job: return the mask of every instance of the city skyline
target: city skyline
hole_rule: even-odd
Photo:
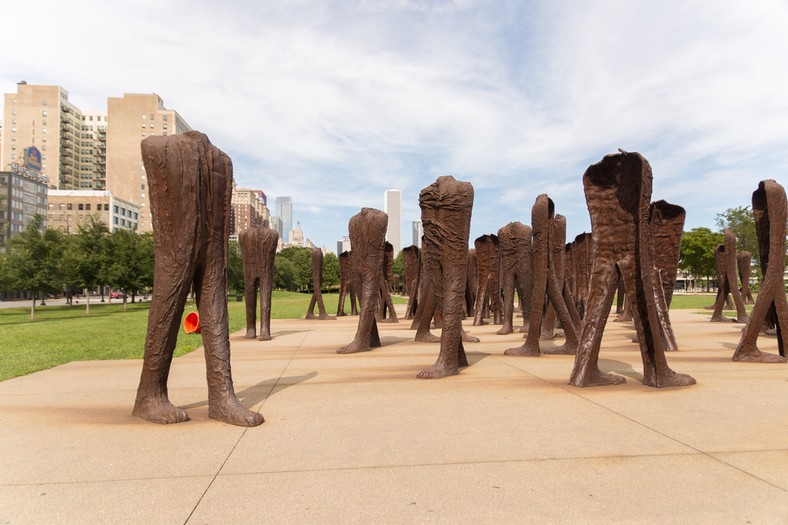
[[[106,107],[108,95],[154,92],[231,157],[238,186],[263,189],[268,195],[288,195],[298,204],[298,221],[315,243],[330,246],[347,233],[347,220],[363,207],[380,207],[380,194],[392,186],[402,190],[402,220],[419,220],[418,193],[442,174],[473,183],[475,195],[469,242],[514,220],[530,224],[530,210],[538,194],[547,193],[567,220],[567,238],[590,229],[581,180],[585,168],[620,148],[644,154],[654,170],[653,196],[687,208],[686,230],[699,226],[715,227],[714,216],[728,208],[748,205],[759,180],[780,179],[788,170],[788,102],[782,86],[788,85],[788,33],[788,3],[758,0],[746,4],[705,0],[653,2],[634,0],[623,10],[617,2],[571,3],[546,1],[329,3],[320,5],[262,3],[250,5],[135,6],[79,1],[36,11],[37,37],[32,39],[26,24],[7,24],[8,42],[26,42],[22,53],[16,45],[1,49],[0,90],[14,92],[18,81],[62,86],[85,115]],[[92,24],[101,43],[88,53],[53,54],[53,42],[76,46],[72,28]],[[30,8],[16,2],[3,10],[7,20],[25,20]],[[198,46],[193,43],[194,30],[204,35]],[[12,125],[4,120],[4,142]],[[139,57],[164,57],[168,60],[143,60]]]

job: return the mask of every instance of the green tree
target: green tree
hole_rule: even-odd
[[[106,277],[109,260],[109,230],[105,223],[91,216],[86,223],[80,226],[77,234],[67,239],[62,260],[62,267],[67,286],[84,289],[86,300],[86,315],[90,315],[90,292],[103,282]]]
[[[236,240],[229,243],[228,260],[227,281],[228,289],[236,293],[244,293],[244,275],[243,262],[240,250],[239,244]]]
[[[392,266],[392,273],[401,277],[401,281],[404,281],[404,263],[402,251],[400,251],[394,259]]]
[[[37,213],[25,230],[10,238],[6,243],[6,261],[8,280],[11,289],[19,291],[26,291],[32,293],[31,320],[35,320],[35,305],[37,297],[41,294],[59,292],[62,285],[61,266],[61,260],[64,243],[64,235],[55,229],[43,228],[43,219]]]
[[[697,227],[688,232],[684,232],[681,239],[680,250],[679,268],[689,273],[695,280],[706,277],[706,289],[709,290],[709,277],[716,277],[716,269],[714,259],[714,254],[718,245],[723,243],[724,239],[722,234],[713,232],[707,227]]]
[[[287,290],[290,291],[297,291],[296,278],[296,270],[295,266],[290,259],[278,253],[275,255],[274,274],[274,280],[273,284],[274,288]]]
[[[730,228],[736,236],[737,240],[737,252],[747,251],[751,253],[754,267],[759,274],[760,260],[759,249],[755,225],[754,217],[750,206],[728,208],[723,212],[716,215],[715,221],[718,228],[722,231],[726,228]]]
[[[125,229],[118,229],[111,234],[109,245],[110,249],[109,262],[107,270],[108,284],[115,289],[124,292],[124,311],[127,307],[128,296],[132,295],[132,302],[135,296],[152,285],[153,279],[153,243],[150,234],[139,235],[133,231]]]
[[[286,288],[293,291],[301,291],[310,289],[312,285],[311,254],[311,249],[303,247],[287,247],[280,251],[275,261],[276,267],[276,260],[288,260],[292,265],[292,277],[294,281],[294,288]]]

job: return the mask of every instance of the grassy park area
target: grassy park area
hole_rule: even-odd
[[[85,315],[84,305],[37,307],[35,321],[30,320],[29,303],[21,303],[19,308],[0,309],[0,381],[73,361],[85,360],[140,359],[143,355],[149,302],[129,304],[125,312],[121,303],[107,304],[91,304],[89,317]],[[311,296],[307,294],[282,291],[273,291],[272,319],[296,319],[305,315]],[[671,308],[688,309],[701,309],[714,303],[714,295],[675,295]],[[244,304],[231,295],[229,305],[230,333],[243,329],[245,323]],[[174,355],[179,356],[194,350],[203,344],[199,334],[185,334],[181,330]],[[336,313],[338,294],[324,294],[324,302],[329,313]],[[184,314],[196,309],[193,303],[188,302]],[[405,298],[395,297],[394,302],[406,302]]]

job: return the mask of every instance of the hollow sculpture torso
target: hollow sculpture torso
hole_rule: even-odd
[[[405,288],[408,295],[408,303],[406,309],[405,319],[413,319],[418,306],[419,277],[421,268],[420,251],[417,246],[413,245],[403,248],[403,262],[405,273]]]
[[[474,244],[478,261],[478,269],[477,290],[473,324],[475,326],[485,324],[484,317],[491,313],[493,317],[493,323],[497,324],[501,322],[501,312],[500,289],[498,277],[499,270],[498,257],[499,259],[498,239],[496,235],[487,234],[475,239]]]
[[[754,299],[749,284],[751,273],[752,254],[748,251],[742,251],[737,254],[737,266],[741,284],[740,293],[745,304],[754,304]]]
[[[511,222],[498,231],[499,246],[501,261],[500,267],[501,271],[500,277],[503,303],[503,327],[496,332],[501,335],[513,333],[514,299],[514,294],[516,287],[522,295],[525,288],[526,274],[532,234],[531,227],[518,222]]]
[[[752,206],[759,245],[759,252],[763,279],[759,293],[750,317],[743,331],[741,339],[733,356],[733,361],[785,362],[786,343],[788,345],[788,305],[783,282],[785,269],[786,235],[786,222],[788,218],[786,194],[784,188],[775,181],[768,179],[760,182],[752,197]],[[760,351],[757,346],[757,338],[767,316],[772,315],[772,323],[776,328],[779,356]]]
[[[582,387],[625,383],[623,377],[602,372],[597,365],[602,337],[619,279],[623,279],[627,296],[632,305],[633,320],[637,331],[643,365],[643,384],[656,387],[683,386],[696,383],[689,375],[677,373],[669,368],[665,355],[665,343],[661,335],[654,294],[654,278],[649,246],[650,228],[648,219],[652,182],[651,168],[645,158],[636,153],[622,153],[605,156],[600,162],[589,167],[582,178],[592,226],[591,276],[586,314],[582,326],[579,345],[569,383]]]
[[[346,299],[349,299],[351,307],[351,315],[357,315],[356,300],[353,287],[353,277],[351,257],[351,251],[345,251],[340,254],[338,258],[340,267],[340,294],[338,300],[337,316],[347,316],[344,308]]]
[[[361,212],[353,216],[349,222],[349,234],[352,247],[351,255],[353,259],[353,266],[359,277],[360,316],[357,331],[354,339],[351,343],[340,348],[336,352],[343,354],[368,351],[372,348],[381,346],[375,317],[380,296],[380,289],[383,270],[384,246],[388,220],[387,214],[379,210],[368,208],[362,208]]]
[[[539,356],[541,352],[539,342],[547,300],[552,304],[563,327],[566,337],[566,344],[545,350],[545,353],[575,353],[577,346],[577,326],[579,318],[574,307],[574,300],[570,298],[571,306],[567,305],[567,290],[559,285],[552,253],[551,236],[555,221],[553,201],[545,194],[538,196],[532,209],[531,277],[531,295],[529,311],[529,325],[525,343],[521,347],[510,348],[505,351],[505,355]],[[560,257],[564,259],[562,250]]]
[[[322,281],[323,261],[324,257],[321,249],[312,247],[311,252],[312,273],[313,281],[313,292],[308,309],[304,319],[333,320],[337,319],[335,317],[328,315],[324,305],[321,288],[322,288]],[[318,315],[314,315],[315,304],[318,308]]]
[[[132,414],[156,423],[175,423],[189,420],[187,412],[176,407],[168,400],[167,381],[185,303],[192,284],[197,288],[196,298],[205,353],[208,390],[208,414],[210,418],[241,426],[254,426],[263,423],[263,416],[242,406],[234,391],[230,366],[230,350],[226,292],[226,272],[228,257],[229,219],[232,179],[232,164],[230,158],[212,144],[204,134],[192,131],[183,134],[151,137],[141,141],[142,156],[147,175],[154,236],[154,284],[149,314],[142,373]]]
[[[560,214],[556,214],[551,226],[551,230],[549,240],[550,257],[549,262],[549,270],[555,274],[557,284],[557,288],[563,295],[565,284],[565,278],[564,255],[566,235],[566,218]],[[554,331],[557,317],[557,313],[553,305],[552,301],[548,301],[546,310],[543,319],[540,337],[543,339],[554,339],[555,335]],[[579,322],[579,318],[575,320],[575,329]],[[572,307],[576,308],[573,300]]]
[[[256,311],[257,293],[258,287],[260,294],[260,327],[259,340],[266,341],[271,339],[270,326],[271,304],[275,255],[278,241],[278,232],[267,227],[252,226],[243,230],[238,234],[238,240],[241,250],[244,272],[244,283],[247,333],[244,337],[252,339],[256,337]]]
[[[735,321],[723,316],[723,309],[730,293],[733,298],[737,313],[736,322],[745,323],[749,319],[738,286],[738,270],[736,254],[736,238],[734,232],[727,227],[724,231],[724,245],[718,247],[719,260],[718,267],[718,274],[719,288],[711,320],[712,322]]]
[[[440,313],[443,321],[439,355],[435,364],[419,373],[420,378],[438,378],[457,374],[460,366],[467,366],[467,361],[462,343],[462,319],[464,315],[465,289],[467,279],[468,245],[474,193],[471,183],[458,181],[450,176],[442,176],[421,191],[419,201],[422,212],[422,222],[424,230],[423,254],[437,309]]]

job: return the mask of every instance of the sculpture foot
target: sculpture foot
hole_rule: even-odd
[[[148,421],[161,424],[168,424],[189,421],[190,419],[186,411],[175,406],[168,400],[166,396],[160,397],[149,397],[142,401],[136,401],[132,414]]]
[[[305,315],[304,319],[314,320],[319,318],[317,316],[310,312],[309,312]]]
[[[209,418],[228,423],[236,426],[249,427],[258,426],[264,422],[263,416],[242,406],[239,400],[233,395],[226,395],[218,400],[209,400]]]
[[[786,359],[779,355],[762,352],[754,345],[748,345],[747,344],[738,346],[732,358],[733,361],[771,363],[785,363]]]
[[[463,330],[461,332],[461,341],[463,342],[476,343],[480,342],[480,339],[474,336],[472,336],[468,334]]]
[[[749,320],[749,315],[745,315],[741,317],[737,317],[737,318],[735,321],[735,322],[740,323],[747,323]]]
[[[459,374],[459,369],[457,366],[449,367],[441,363],[436,362],[434,365],[417,373],[417,378],[424,379],[436,379]]]
[[[716,315],[711,317],[711,322],[736,322],[736,319],[725,317],[721,315]]]
[[[581,387],[603,386],[623,384],[627,381],[624,377],[606,373],[605,374],[597,368],[595,370],[584,373],[578,374],[577,377],[573,373],[569,383],[571,385]]]
[[[378,322],[385,323],[397,323],[399,322],[397,318],[389,317],[388,317],[378,321]]]
[[[555,333],[551,331],[552,332],[543,332],[540,334],[540,338],[546,340],[551,340],[555,338],[556,337]]]
[[[687,374],[677,373],[670,369],[660,374],[656,374],[650,378],[644,378],[643,385],[650,386],[658,388],[677,387],[687,386],[696,384],[696,380]]]
[[[253,329],[247,329],[247,331],[244,337],[248,339],[254,339],[256,336],[256,330],[252,328]]]
[[[318,318],[320,320],[336,320],[336,317],[331,316],[327,314],[320,314]]]
[[[348,315],[344,312],[339,312],[335,315],[338,317],[342,317]]]
[[[511,325],[507,325],[505,324],[502,328],[497,331],[496,334],[501,335],[505,335],[513,333],[513,328]]]
[[[270,333],[261,333],[261,334],[258,339],[258,340],[263,341],[268,341],[272,339]]]
[[[541,355],[540,349],[538,347],[534,348],[529,347],[526,343],[521,346],[507,349],[504,353],[505,355],[516,356],[528,356],[537,357]]]
[[[354,342],[348,345],[342,347],[335,352],[341,354],[348,354],[364,352],[371,350],[371,346],[367,345],[361,345]]]
[[[440,343],[441,339],[440,337],[435,335],[428,331],[422,334],[417,333],[414,339],[415,342],[436,343]]]
[[[558,346],[546,349],[542,349],[542,353],[553,355],[576,355],[577,345],[565,344]]]

